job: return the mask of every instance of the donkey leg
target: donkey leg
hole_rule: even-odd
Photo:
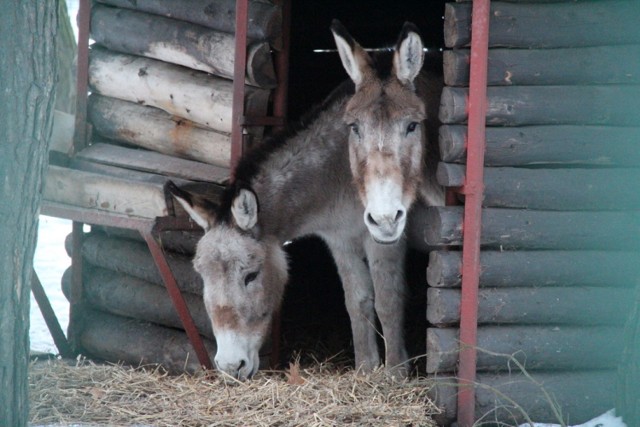
[[[357,250],[346,242],[338,241],[330,241],[326,239],[339,273],[344,291],[346,307],[350,317],[354,348],[356,369],[361,369],[367,372],[379,367],[381,362],[377,344],[376,321],[374,303],[374,289],[370,274],[364,259],[364,254],[362,250]]]
[[[406,250],[406,243],[403,239],[394,245],[384,245],[378,244],[369,239],[368,243],[365,245],[375,292],[375,308],[383,330],[385,346],[385,364],[387,369],[394,373],[404,376],[408,374],[408,358],[404,338],[404,314],[406,286],[404,272],[404,265]]]

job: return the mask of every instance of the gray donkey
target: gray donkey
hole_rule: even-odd
[[[343,61],[372,67],[359,72],[353,64],[345,65],[352,79],[338,87],[302,123],[301,129],[268,139],[240,160],[233,180],[226,188],[219,205],[170,184],[168,188],[205,232],[197,247],[193,265],[204,281],[204,302],[211,320],[218,347],[215,362],[219,370],[242,380],[252,377],[259,368],[259,350],[268,333],[274,313],[279,310],[288,276],[287,260],[282,247],[283,243],[305,235],[317,235],[323,239],[332,254],[342,281],[353,335],[356,368],[367,372],[382,364],[377,343],[376,314],[384,334],[386,368],[400,376],[407,375],[408,363],[403,334],[405,240],[401,234],[408,210],[424,180],[422,176],[424,103],[414,93],[414,81],[422,65],[422,42],[413,25],[405,24],[385,73],[376,75],[373,65],[377,59],[370,58],[349,36],[338,22],[332,25]],[[426,190],[430,202],[442,200],[442,189]]]

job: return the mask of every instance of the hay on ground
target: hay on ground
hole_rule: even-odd
[[[403,381],[391,380],[381,369],[367,376],[321,363],[304,369],[293,363],[286,371],[260,372],[253,380],[242,383],[230,380],[215,372],[209,374],[170,376],[157,369],[134,368],[117,365],[104,365],[82,360],[76,363],[55,360],[33,363],[30,367],[30,425],[65,424],[124,426],[322,426],[343,425],[436,426],[429,416],[439,411],[426,395],[432,382],[421,377]]]

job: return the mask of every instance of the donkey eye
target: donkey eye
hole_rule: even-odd
[[[406,133],[407,135],[415,131],[419,123],[417,122],[411,122],[407,127]]]
[[[351,130],[355,135],[359,137],[360,135],[359,128],[357,123],[350,123],[349,126]]]
[[[259,273],[260,272],[256,271],[247,274],[244,279],[244,283],[246,287],[247,286],[256,279]]]

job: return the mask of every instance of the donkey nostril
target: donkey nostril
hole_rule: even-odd
[[[245,360],[241,360],[239,366],[238,365],[238,370],[240,370],[246,365],[246,361]]]
[[[396,216],[395,215],[395,220],[396,222],[403,218],[404,214],[404,211],[402,210],[398,210]]]
[[[371,214],[367,214],[367,221],[371,224],[377,226],[378,224],[373,218]]]

